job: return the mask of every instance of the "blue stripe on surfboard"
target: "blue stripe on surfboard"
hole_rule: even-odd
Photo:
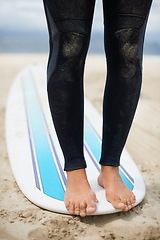
[[[44,113],[42,105],[40,99],[36,85],[35,81],[33,79],[33,85],[35,89],[36,94],[39,104],[41,111],[44,121],[47,131],[51,145],[55,156],[58,167],[62,178],[65,186],[66,186],[67,182],[67,179],[66,178],[60,162],[58,155],[56,151],[56,149],[54,145],[53,140],[51,136],[51,135],[47,121]]]
[[[88,145],[85,141],[84,144],[84,146],[87,152],[90,157],[90,158],[97,169],[99,173],[100,172],[100,168],[98,163],[97,165],[97,160],[95,158]]]
[[[44,122],[43,121],[40,108],[37,97],[30,78],[27,78],[27,81],[24,81],[26,102],[30,120],[33,138],[34,140],[34,144],[36,152],[39,169],[40,174],[43,188],[45,194],[56,199],[64,201],[64,190],[58,174],[54,160],[51,151],[45,130]]]
[[[125,169],[121,164],[120,166],[123,171],[128,177],[131,181],[134,186],[134,180]]]
[[[35,158],[33,148],[33,146],[31,134],[31,130],[30,128],[28,114],[27,107],[25,95],[23,95],[24,99],[25,112],[26,116],[27,126],[29,141],[31,151],[32,161],[33,168],[35,180],[36,186],[39,190],[41,190],[38,178],[38,175],[36,167]],[[23,89],[23,94],[24,92],[24,85],[22,85]]]
[[[95,165],[95,160],[94,162],[90,153],[89,153],[91,151],[93,154],[96,160],[99,161],[101,154],[101,144],[100,137],[95,134],[95,130],[93,130],[93,125],[92,127],[88,120],[86,116],[85,118],[85,132],[84,130],[85,139],[87,143],[88,147],[87,151],[89,154],[93,162]],[[119,171],[121,177],[123,181],[130,190],[133,190],[133,185],[131,181],[129,181],[131,180],[134,181],[122,166],[121,166],[125,173],[127,173],[127,176],[130,177],[130,180],[127,178],[121,170],[120,168]],[[98,163],[96,169],[98,169],[99,168]],[[90,149],[90,151],[88,150]]]

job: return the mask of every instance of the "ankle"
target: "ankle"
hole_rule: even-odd
[[[119,167],[109,166],[101,165],[101,170],[102,174],[104,172],[112,173],[110,172],[118,172],[119,171]]]
[[[83,179],[83,180],[87,180],[86,170],[84,169],[79,169],[75,170],[67,171],[67,180],[77,181],[75,180],[79,181],[78,182]]]

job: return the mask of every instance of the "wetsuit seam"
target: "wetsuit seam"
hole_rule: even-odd
[[[59,30],[59,33],[68,33],[68,32],[81,35],[84,36],[84,37],[90,35],[88,34],[89,35],[82,33],[68,30],[64,31],[66,30]]]
[[[127,27],[129,28],[123,27],[125,28],[122,28],[113,33],[113,36],[119,32],[121,32],[123,30],[131,30],[135,29],[136,30],[140,28],[136,27],[138,28],[134,27]]]
[[[128,16],[133,17],[137,17],[145,19],[146,17],[140,15],[130,14],[114,14],[116,15],[111,15],[106,17],[106,19],[111,18],[117,16],[126,16],[127,17]]]
[[[78,18],[68,18],[58,19],[54,18],[54,22],[62,21],[69,20],[81,20],[91,22],[91,20],[90,19]]]

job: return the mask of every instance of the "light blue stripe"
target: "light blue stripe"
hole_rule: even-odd
[[[25,95],[24,88],[23,84],[22,84],[24,100],[24,104],[26,116],[26,120],[27,124],[28,134],[30,146],[31,154],[32,158],[32,162],[34,174],[36,186],[39,190],[41,190],[40,187],[38,176],[37,171],[35,160],[34,152],[33,150],[33,146],[31,134],[31,130],[29,124],[29,118],[27,108]]]
[[[96,158],[97,162],[99,162],[101,154],[101,142],[94,132],[92,128],[87,119],[88,118],[85,118],[84,131],[84,136],[88,146],[95,157],[95,160]],[[129,180],[123,173],[119,168],[119,172],[122,179],[124,183],[130,190],[133,190],[133,185]]]
[[[97,161],[99,161],[101,152],[101,143],[97,137],[96,136],[91,127],[86,118],[85,119],[85,125],[84,123],[85,129],[84,127],[85,131],[84,129],[85,134],[84,132],[85,139],[90,149]]]
[[[129,180],[123,173],[119,168],[119,173],[125,185],[132,191],[133,189],[133,185]]]
[[[51,151],[48,141],[42,116],[40,108],[34,87],[30,78],[28,78],[24,81],[25,91],[26,101],[29,114],[32,132],[36,153],[42,184],[45,195],[46,194],[49,196],[59,200],[64,200],[64,190],[59,177],[53,157]]]

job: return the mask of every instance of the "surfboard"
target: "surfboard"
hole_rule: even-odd
[[[64,200],[64,196],[67,182],[66,173],[63,169],[64,167],[64,158],[56,134],[53,124],[47,99],[46,80],[46,69],[44,65],[39,64],[28,66],[20,72],[13,83],[8,96],[6,111],[6,140],[10,162],[15,179],[19,187],[25,196],[34,204],[42,208],[64,214],[69,214],[65,207]],[[84,152],[87,165],[87,174],[91,187],[96,194],[99,201],[97,205],[97,210],[94,215],[106,214],[118,212],[106,199],[104,189],[98,185],[97,180],[100,170],[99,160],[101,152],[102,132],[102,117],[89,101],[85,97],[84,132]],[[127,186],[136,195],[136,205],[142,201],[145,195],[145,185],[142,177],[135,163],[125,148],[121,156],[121,163],[119,171],[123,181]]]

